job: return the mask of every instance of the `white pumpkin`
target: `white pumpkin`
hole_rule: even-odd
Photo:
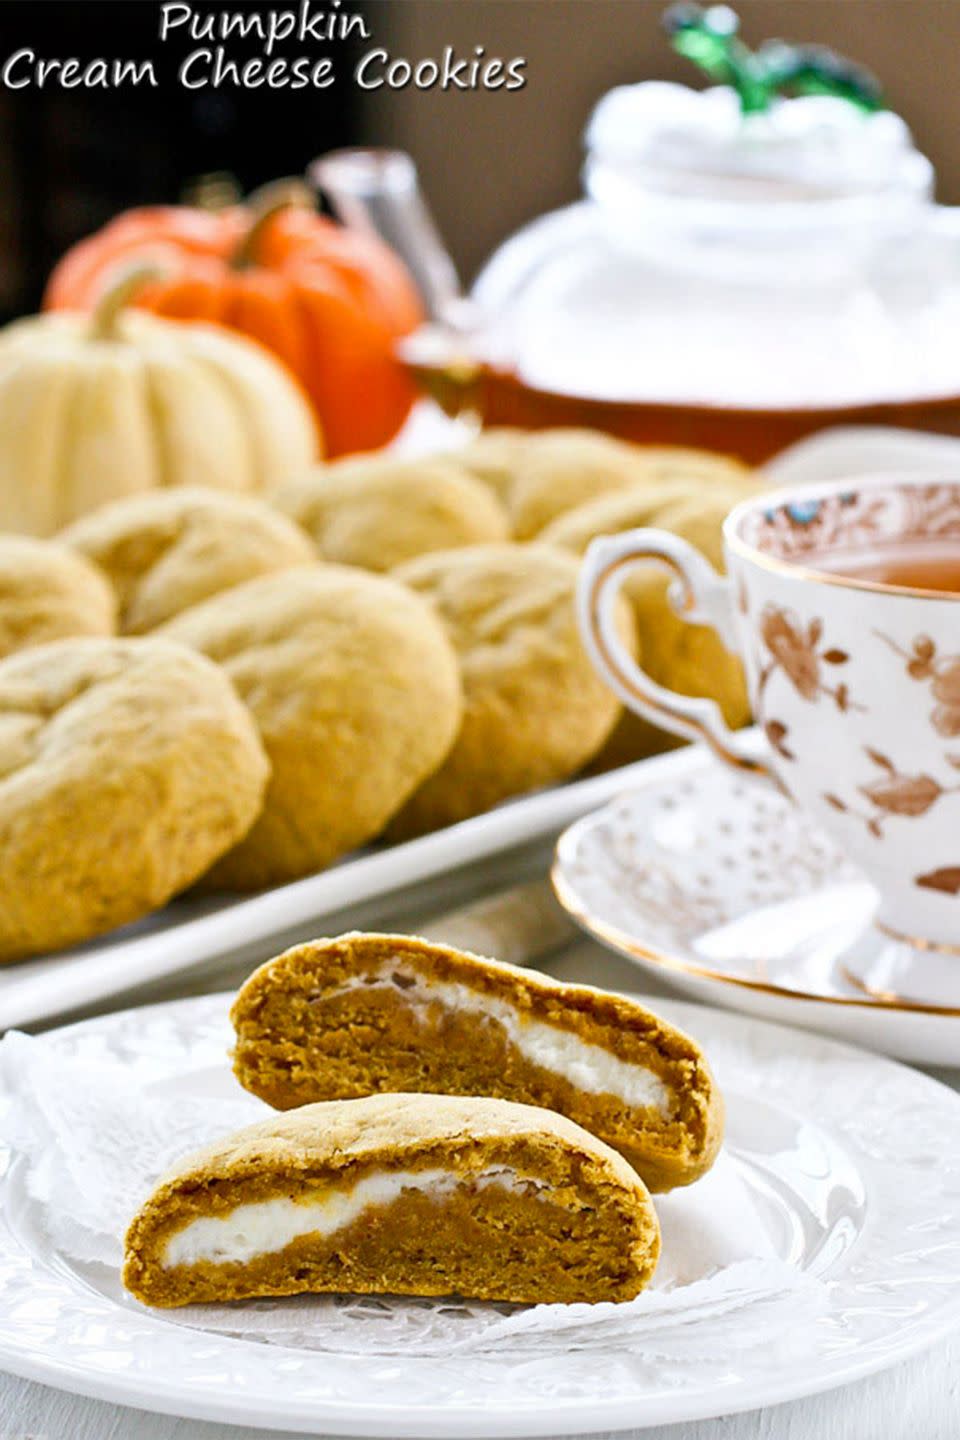
[[[268,488],[316,461],[322,447],[312,409],[294,379],[267,351],[235,334],[211,325],[164,320],[122,307],[134,290],[157,272],[143,267],[119,279],[103,297],[93,316],[61,312],[19,320],[0,331],[0,529],[49,536],[76,517],[111,500],[156,487],[189,484],[243,492]]]

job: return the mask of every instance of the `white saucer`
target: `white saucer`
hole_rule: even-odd
[[[742,778],[699,749],[691,748],[684,773],[641,775],[626,794],[568,827],[558,845],[552,881],[561,903],[588,932],[643,967],[668,972],[673,983],[694,996],[754,1014],[835,1034],[904,1059],[935,1065],[960,1065],[960,956],[927,955],[881,935],[872,924],[877,893],[803,814],[765,782]],[[950,991],[958,996],[953,1004],[941,1002]]]
[[[0,1145],[0,1368],[88,1396],[192,1418],[324,1435],[505,1437],[576,1435],[681,1422],[746,1410],[827,1390],[891,1366],[950,1332],[960,1319],[960,1096],[916,1072],[828,1040],[711,1009],[658,1000],[656,1007],[699,1038],[714,1067],[728,1106],[724,1161],[736,1170],[777,1261],[804,1276],[800,1288],[817,1303],[791,1301],[791,1323],[768,1323],[777,1296],[759,1289],[737,1302],[706,1307],[680,1291],[668,1325],[661,1315],[643,1343],[603,1328],[588,1345],[560,1329],[506,1349],[420,1350],[394,1331],[385,1343],[382,1312],[408,1301],[345,1308],[338,1343],[319,1348],[198,1329],[166,1312],[148,1312],[125,1295],[112,1266],[78,1263],[51,1244],[32,1200],[24,1163]],[[112,1014],[49,1034],[59,1058],[116,1066],[121,1077],[170,1097],[223,1098],[235,1090],[227,1058],[229,996],[212,996]],[[709,1275],[709,1254],[699,1259],[687,1282]],[[691,1264],[706,1242],[699,1231],[687,1252]]]

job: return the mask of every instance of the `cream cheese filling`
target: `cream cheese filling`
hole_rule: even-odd
[[[351,1224],[370,1208],[388,1206],[405,1191],[415,1190],[437,1199],[462,1186],[483,1188],[492,1184],[519,1194],[544,1188],[544,1182],[520,1175],[506,1167],[496,1167],[467,1178],[445,1169],[382,1172],[366,1175],[349,1188],[333,1188],[317,1196],[298,1199],[283,1196],[241,1205],[223,1215],[196,1218],[169,1237],[162,1258],[163,1269],[202,1262],[221,1263],[247,1262],[265,1254],[276,1253],[300,1237],[313,1234],[327,1236]]]
[[[504,1000],[478,993],[460,982],[428,980],[400,967],[368,977],[355,977],[335,989],[318,997],[323,1001],[350,990],[365,988],[391,988],[411,1008],[422,1011],[435,1002],[450,1010],[464,1010],[496,1021],[504,1029],[510,1042],[531,1062],[591,1094],[610,1094],[631,1106],[655,1108],[667,1119],[671,1110],[671,1091],[658,1076],[634,1062],[624,1061],[605,1049],[557,1027],[525,1016]]]

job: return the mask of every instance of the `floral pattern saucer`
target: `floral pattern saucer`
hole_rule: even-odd
[[[736,774],[696,746],[667,766],[652,761],[627,793],[568,827],[558,843],[552,881],[559,900],[584,929],[616,951],[700,999],[839,1036],[907,1060],[934,1065],[960,1065],[960,957],[925,954],[889,938],[873,925],[878,893],[814,823],[768,782]]]

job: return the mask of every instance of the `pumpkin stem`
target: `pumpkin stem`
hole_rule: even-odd
[[[315,197],[306,182],[294,177],[271,182],[260,187],[247,197],[246,206],[251,211],[251,223],[238,245],[230,261],[232,269],[246,269],[256,264],[261,238],[276,215],[289,208],[315,209]]]
[[[241,187],[235,177],[229,171],[217,171],[203,174],[194,178],[181,189],[180,203],[188,206],[216,213],[241,203],[242,199]]]
[[[115,338],[117,321],[121,311],[147,283],[163,278],[165,271],[157,263],[146,262],[123,269],[101,294],[92,314],[90,330],[91,339],[104,340]]]

